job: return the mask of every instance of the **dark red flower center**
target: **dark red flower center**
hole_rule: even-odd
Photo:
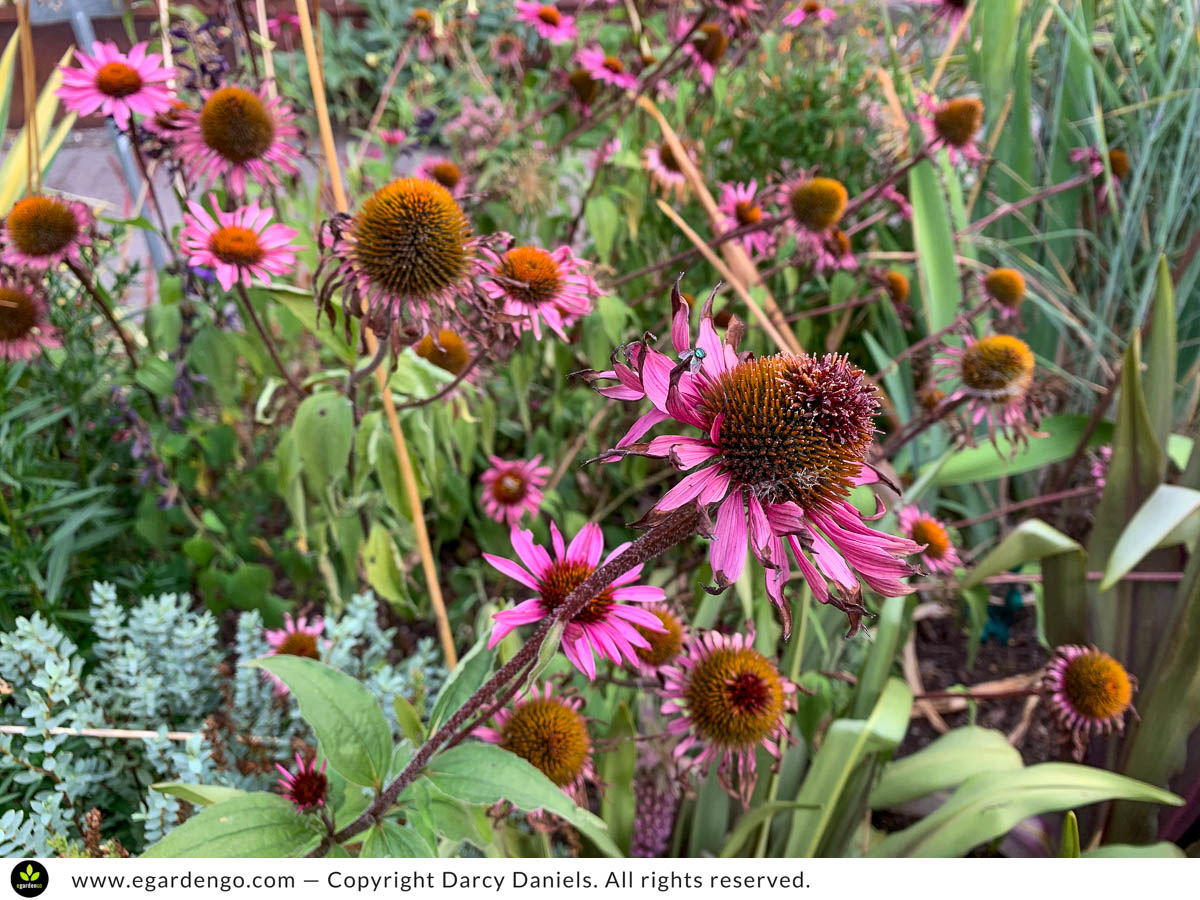
[[[542,577],[539,584],[541,603],[548,616],[562,605],[572,591],[586,580],[594,569],[581,561],[554,561]],[[611,588],[607,588],[591,600],[571,621],[581,625],[594,624],[605,620],[614,603]]]
[[[120,62],[109,62],[99,69],[96,76],[96,86],[102,93],[115,98],[122,98],[138,92],[143,87],[143,81],[137,70],[127,64]]]

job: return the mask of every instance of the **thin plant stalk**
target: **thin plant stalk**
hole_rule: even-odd
[[[457,655],[445,605],[441,592],[437,569],[417,487],[415,474],[393,400],[385,367],[379,366],[375,373],[411,512],[421,561],[447,667],[453,669],[457,662]],[[339,212],[348,212],[348,204],[338,162],[313,30],[306,0],[296,0],[301,36],[308,67],[323,151],[326,159],[335,206]],[[373,333],[364,328],[364,334],[368,349],[374,355],[378,350],[378,344]]]
[[[279,371],[287,383],[297,395],[304,396],[307,392],[287,369],[282,360],[273,339],[255,309],[240,278],[236,283],[236,296],[241,300],[241,305],[257,331],[264,345]]]

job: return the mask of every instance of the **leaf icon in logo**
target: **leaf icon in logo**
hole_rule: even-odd
[[[21,872],[23,878],[28,882],[36,882],[40,876],[40,872],[36,871],[30,863],[22,874]]]

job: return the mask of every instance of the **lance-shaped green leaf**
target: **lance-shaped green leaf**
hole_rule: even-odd
[[[314,817],[300,813],[292,802],[278,795],[255,791],[207,807],[167,834],[164,838],[147,849],[142,857],[151,858],[241,857],[246,858],[289,857],[300,855],[317,844],[319,821]]]
[[[607,825],[614,842],[624,852],[628,853],[631,840],[636,801],[634,793],[634,778],[637,760],[636,725],[626,703],[621,703],[613,716],[607,734],[607,738],[612,748],[600,755],[598,769],[599,778],[608,785],[602,796],[601,807],[601,816]]]
[[[893,807],[933,793],[955,787],[976,774],[1023,768],[1022,757],[1001,732],[975,726],[965,726],[953,730],[937,739],[918,752],[888,764],[870,795],[870,807],[877,809]]]
[[[1099,586],[1101,591],[1107,590],[1138,565],[1150,551],[1161,545],[1200,509],[1200,491],[1166,484],[1157,487],[1130,520],[1109,557],[1103,578]]]
[[[1160,446],[1167,446],[1174,417],[1178,352],[1175,293],[1166,257],[1159,258],[1156,277],[1156,297],[1152,311],[1146,347],[1146,371],[1144,376],[1145,396],[1152,428]]]
[[[427,858],[436,856],[436,851],[414,828],[403,826],[391,821],[386,820],[369,828],[365,833],[360,856],[366,858]]]
[[[1069,811],[1064,819],[1058,855],[1059,858],[1080,858],[1080,843],[1078,819],[1074,811]]]
[[[1043,763],[1023,769],[976,775],[964,782],[945,804],[909,828],[891,834],[871,850],[870,857],[959,857],[979,845],[1000,837],[1027,818],[1051,811],[1075,808],[1116,798],[1152,803],[1179,805],[1183,801],[1172,793],[1108,771],[1067,763]]]
[[[215,785],[192,784],[181,782],[162,782],[151,785],[152,789],[168,795],[177,797],[197,806],[205,807],[244,795],[246,792],[237,789]]]
[[[933,480],[936,485],[945,486],[975,483],[1041,469],[1049,465],[1067,460],[1073,455],[1089,424],[1089,415],[1063,414],[1047,417],[1038,428],[1046,437],[1032,438],[1028,443],[1014,447],[1006,438],[998,437],[995,448],[990,443],[956,452],[940,466]],[[1091,448],[1108,444],[1112,437],[1112,424],[1101,421],[1087,440],[1087,447]],[[930,467],[938,463],[929,463],[922,471],[922,478]]]
[[[438,694],[430,717],[429,730],[432,734],[463,705],[466,701],[484,682],[491,671],[495,655],[494,650],[486,647],[488,636],[484,634],[453,669]]]
[[[914,167],[910,174],[910,191],[914,242],[916,247],[922,297],[928,332],[933,333],[949,326],[962,309],[962,294],[956,257],[956,248],[950,222],[946,199],[932,164],[927,159]]]
[[[1048,556],[1072,552],[1082,552],[1082,547],[1076,541],[1039,519],[1027,519],[1011,532],[978,563],[962,580],[963,587],[971,587],[982,582],[984,578],[1006,572],[1023,564],[1040,560]]]
[[[299,703],[301,716],[311,726],[330,765],[351,783],[377,788],[381,787],[394,750],[391,729],[376,699],[361,682],[319,661],[293,655],[276,655],[251,661],[245,665],[267,669],[282,680]]]

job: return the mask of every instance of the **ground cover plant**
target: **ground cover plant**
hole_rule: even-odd
[[[1124,0],[471,2],[364,1],[352,10],[236,0],[226,5],[147,3],[152,29],[127,16],[128,41],[74,47],[44,85],[31,78],[39,33],[25,18],[0,56],[0,119],[17,90],[31,114],[12,137],[0,171],[0,845],[6,855],[289,856],[1181,856],[1200,847],[1200,454],[1192,453],[1200,394],[1200,50],[1194,4]],[[134,174],[123,210],[51,187],[70,135],[103,116],[127,145]]]

